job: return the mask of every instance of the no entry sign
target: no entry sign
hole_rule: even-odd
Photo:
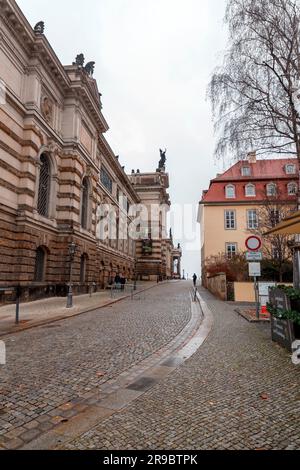
[[[245,243],[246,247],[249,251],[256,251],[260,249],[262,244],[261,239],[257,236],[254,235],[247,238]]]

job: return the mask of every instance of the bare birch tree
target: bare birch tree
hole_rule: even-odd
[[[229,48],[225,55],[223,64],[213,74],[209,87],[209,94],[212,104],[217,140],[215,152],[217,157],[223,156],[227,153],[236,158],[243,158],[251,151],[256,150],[258,154],[295,154],[300,161],[299,115],[296,109],[297,93],[300,66],[299,56],[300,12],[297,0],[228,0],[225,20],[229,28]]]

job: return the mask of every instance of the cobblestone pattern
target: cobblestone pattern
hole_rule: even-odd
[[[201,294],[208,304],[214,315],[215,321],[212,332],[200,349],[173,373],[136,400],[121,412],[115,414],[68,445],[67,449],[249,449],[300,449],[300,367],[292,364],[290,355],[282,348],[271,342],[270,335],[270,326],[266,324],[251,324],[234,313],[232,306],[216,300],[203,289]]]
[[[149,356],[168,343],[181,332],[190,319],[189,286],[184,285],[178,290],[178,283],[169,283],[147,291],[145,295],[133,300],[126,300],[112,306],[53,324],[5,337],[7,352],[7,365],[0,368],[0,447],[9,448],[17,448],[58,424],[86,409],[90,399],[94,399],[95,389]]]

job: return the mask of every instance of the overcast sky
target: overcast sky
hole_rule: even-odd
[[[173,204],[194,204],[195,210],[193,215],[194,229],[196,225],[196,208],[203,189],[207,188],[210,180],[218,171],[223,169],[223,163],[214,164],[213,155],[214,143],[210,107],[206,99],[206,91],[210,76],[214,68],[222,59],[222,53],[226,46],[226,29],[223,23],[226,0],[84,0],[17,0],[19,5],[32,26],[41,20],[45,21],[45,34],[63,65],[71,64],[77,54],[83,52],[87,61],[94,60],[96,64],[94,75],[102,94],[103,112],[110,127],[106,137],[128,173],[138,168],[142,171],[155,171],[159,158],[159,148],[167,148],[167,170],[170,175],[170,195]],[[184,248],[182,267],[191,275],[195,272],[200,273],[200,241],[198,236],[193,252],[181,237],[175,242],[181,242]],[[176,234],[181,232],[175,221],[173,228]]]

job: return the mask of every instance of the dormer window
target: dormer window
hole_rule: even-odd
[[[241,175],[244,176],[250,176],[251,174],[251,170],[249,166],[243,166],[241,169]]]
[[[296,168],[294,164],[286,164],[285,166],[285,170],[286,174],[295,174],[296,172]]]
[[[290,182],[287,186],[288,191],[288,195],[291,196],[296,195],[297,193],[297,184],[293,182]]]
[[[235,198],[235,186],[233,185],[227,185],[225,189],[225,192],[226,198]]]
[[[248,197],[254,197],[256,196],[255,185],[253,184],[249,184],[245,186],[245,196]]]
[[[276,196],[277,192],[277,188],[275,183],[271,183],[269,184],[268,184],[266,188],[267,192],[267,196]]]

